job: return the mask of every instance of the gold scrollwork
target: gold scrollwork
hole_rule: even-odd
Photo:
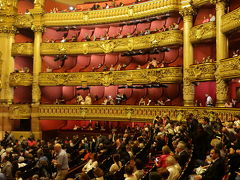
[[[9,78],[9,82],[10,86],[31,86],[32,84],[32,75],[29,73],[11,73]]]
[[[236,30],[240,28],[240,8],[238,8],[233,11],[222,16],[222,31],[225,33],[230,32],[234,30]]]
[[[235,78],[240,76],[240,56],[236,56],[238,57],[235,57],[227,59],[220,60],[220,64],[219,62],[218,67],[219,76],[224,79],[230,79]]]
[[[202,24],[201,24],[197,26],[192,27],[190,33],[190,38],[192,43],[196,43],[200,41],[209,39],[217,37],[216,36],[216,27],[215,22],[210,22]]]
[[[48,86],[65,85],[70,86],[77,85],[81,85],[83,82],[85,85],[99,85],[108,86],[113,84],[116,85],[125,85],[130,83],[133,84],[138,84],[161,83],[174,83],[182,81],[182,67],[167,67],[169,68],[147,69],[138,70],[120,71],[98,72],[90,72],[68,73],[41,73],[39,79],[39,86]]]
[[[30,105],[11,105],[9,109],[10,119],[27,119],[31,117],[31,109]]]
[[[12,55],[16,56],[17,55],[24,55],[29,56],[33,55],[33,43],[13,43],[12,50]]]

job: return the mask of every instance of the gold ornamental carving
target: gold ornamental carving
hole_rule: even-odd
[[[12,48],[12,54],[13,56],[22,55],[29,56],[33,55],[33,43],[13,43]]]
[[[203,5],[207,4],[212,0],[192,0],[192,3],[191,4],[195,7],[199,7]]]
[[[11,73],[9,79],[10,86],[31,86],[32,84],[32,74],[28,73]]]
[[[235,78],[240,77],[240,56],[236,56],[238,57],[235,57],[227,59],[220,60],[220,62],[218,66],[218,74],[221,78],[226,79],[231,79]]]
[[[192,27],[190,33],[190,39],[192,43],[202,42],[200,41],[204,40],[211,39],[216,37],[216,26],[215,22],[210,22],[202,24]]]
[[[30,105],[10,105],[9,110],[10,119],[29,119],[31,116],[31,109]]]
[[[188,5],[181,7],[181,9],[179,11],[180,15],[184,17],[188,16],[192,16],[196,14],[196,11],[194,7],[189,4]]]
[[[240,28],[240,7],[238,8],[233,11],[222,16],[222,32],[227,33],[232,31],[237,30]]]
[[[180,0],[170,0],[168,1],[156,0],[154,1],[150,1],[133,5],[120,7],[116,8],[108,9],[93,11],[78,12],[62,13],[48,13],[44,14],[43,18],[43,22],[45,26],[58,26],[77,25],[100,24],[131,20],[140,18],[145,17],[172,12],[176,12],[179,10]]]
[[[107,119],[110,121],[115,121],[119,120],[124,121],[129,121],[129,120],[137,122],[148,122],[157,116],[163,116],[167,114],[171,120],[177,120],[186,121],[186,117],[191,113],[198,119],[202,119],[204,117],[209,117],[209,114],[211,114],[211,120],[218,116],[222,121],[234,121],[234,116],[239,114],[240,109],[238,108],[228,109],[230,108],[214,108],[194,107],[172,106],[138,106],[130,105],[126,106],[116,105],[109,105],[105,106],[101,105],[40,105],[39,108],[39,119],[60,120],[58,119],[67,120],[76,120],[77,118],[81,119],[90,120],[98,120]]]
[[[14,25],[18,28],[31,28],[33,20],[33,17],[29,14],[27,14],[21,15],[20,14],[16,16]]]
[[[82,85],[86,86],[89,85],[93,86],[98,85],[108,86],[113,84],[116,85],[125,85],[130,83],[133,84],[138,84],[161,83],[174,83],[182,81],[182,67],[166,67],[168,68],[148,69],[137,70],[119,71],[95,72],[89,72],[67,73],[40,73],[39,80],[39,86],[53,86],[62,85],[69,86]]]
[[[142,36],[137,37],[117,39],[110,40],[96,41],[81,42],[49,43],[41,43],[41,54],[44,55],[67,54],[82,54],[103,53],[118,52],[129,51],[154,47],[168,46],[173,45],[183,45],[183,35],[181,30],[174,30],[170,31],[162,32],[159,33]],[[14,43],[13,46],[12,55],[30,55],[30,52],[33,53],[33,45],[28,43]]]
[[[34,32],[43,32],[44,31],[44,27],[41,25],[32,25],[31,28]]]
[[[214,75],[216,71],[216,64],[214,63],[202,63],[204,64],[192,65],[185,70],[188,71],[189,79],[191,82],[198,81],[210,81],[215,80],[215,75]]]

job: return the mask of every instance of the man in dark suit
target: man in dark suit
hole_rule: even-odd
[[[212,162],[206,171],[202,176],[202,180],[221,180],[225,173],[225,168],[223,159],[220,156],[220,151],[217,149],[212,149],[210,152],[210,156],[212,160]]]
[[[176,158],[178,162],[181,167],[184,167],[189,159],[189,154],[186,149],[185,143],[180,141],[177,145],[176,150]]]

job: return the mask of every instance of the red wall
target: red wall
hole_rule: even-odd
[[[215,16],[215,7],[213,6],[209,6],[207,7],[205,6],[199,9],[196,17],[194,22],[194,26],[201,24],[202,24],[202,23],[204,19],[204,17],[209,18],[209,14],[214,14]]]
[[[209,56],[213,59],[215,60],[216,58],[216,47],[215,43],[200,43],[202,44],[198,44],[194,45],[194,58],[195,64],[202,63],[204,57],[205,58]]]
[[[45,0],[45,4],[44,9],[46,12],[50,12],[52,9],[57,7],[59,9],[57,10],[61,10],[68,9],[70,6],[69,5],[57,2],[54,0]]]
[[[27,103],[31,103],[32,101],[32,87],[30,86],[24,87],[26,86],[18,86],[14,88],[14,97],[13,102],[16,103],[24,104]]]
[[[33,4],[33,0],[18,0],[17,6],[18,10],[18,13],[24,14],[28,8],[29,11],[29,9],[33,9],[34,5]]]
[[[198,85],[195,86],[195,100],[197,100],[201,102],[202,106],[206,106],[206,99],[205,94],[207,94],[211,96],[215,105],[216,101],[216,83],[215,81],[211,81],[209,82],[199,82]]]

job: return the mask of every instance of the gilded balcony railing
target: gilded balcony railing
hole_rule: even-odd
[[[203,40],[212,39],[216,37],[216,26],[215,22],[209,22],[207,23],[201,24],[193,27],[191,28],[190,37],[192,43],[197,43],[202,41]]]
[[[218,67],[219,75],[221,77],[224,79],[231,79],[240,77],[240,56],[236,56],[238,57],[228,58],[230,59],[225,59],[221,60]]]
[[[222,121],[233,121],[235,115],[239,115],[240,108],[217,108],[195,107],[167,106],[149,106],[111,105],[39,105],[38,116],[40,119],[55,120],[96,120],[119,121],[128,121],[147,122],[151,122],[155,116],[169,116],[171,120],[184,121],[186,120],[186,116],[191,112],[197,119],[201,119],[206,116],[210,118],[210,120],[215,120],[217,116]],[[27,105],[11,105],[9,111],[11,119],[19,118],[24,117],[31,116],[31,107],[26,108]]]
[[[180,3],[180,0],[156,0],[134,5],[120,7],[102,10],[86,11],[81,12],[59,13],[46,13],[43,17],[43,24],[46,26],[56,26],[77,25],[100,24],[131,20],[160,14],[169,13],[174,11],[178,11]]]
[[[230,32],[234,30],[236,30],[240,28],[240,8],[238,8],[233,11],[222,16],[222,31],[225,33]]]
[[[42,86],[59,86],[57,85],[74,86],[78,85],[85,86],[96,86],[101,85],[105,86],[116,85],[130,85],[158,83],[177,83],[182,81],[182,67],[165,67],[167,68],[147,69],[136,70],[118,71],[92,72],[65,73],[41,73],[39,79],[39,85]]]
[[[207,4],[211,2],[211,0],[192,0],[192,5],[196,7],[197,7]]]
[[[116,39],[110,40],[95,41],[79,42],[52,43],[41,43],[41,55],[68,54],[83,54],[100,53],[104,53],[119,52],[137,50],[141,49],[145,49],[153,47],[157,47],[175,45],[181,45],[183,42],[183,38],[182,31],[178,30],[174,30],[168,31],[148,35],[129,38]],[[14,43],[13,46],[12,55],[28,55],[33,54],[33,45],[28,43]]]
[[[216,64],[217,63],[202,63],[204,64],[192,65],[187,70],[187,71],[189,74],[190,79],[192,82],[197,81],[210,81],[215,80]]]
[[[11,73],[9,78],[10,78],[9,80],[10,86],[31,86],[32,84],[32,74],[28,73]]]

